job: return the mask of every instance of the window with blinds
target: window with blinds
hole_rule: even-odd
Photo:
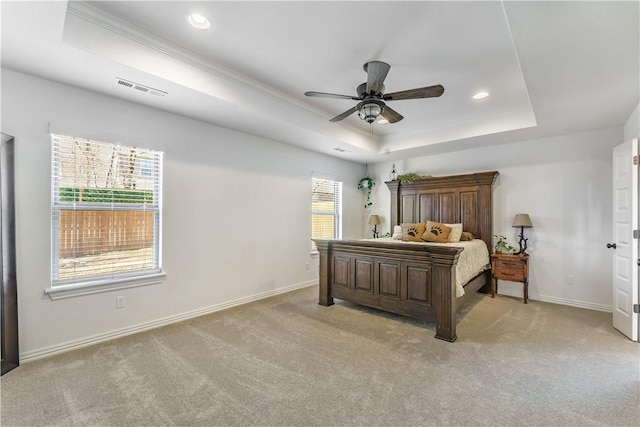
[[[160,242],[161,218],[162,152],[67,136],[52,134],[52,287],[67,285],[81,285],[159,273],[161,269],[161,249]]]
[[[342,237],[341,220],[342,188],[342,182],[312,177],[312,238],[329,239]],[[312,242],[312,252],[317,250],[314,242]]]

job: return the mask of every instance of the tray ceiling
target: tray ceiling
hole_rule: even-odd
[[[371,162],[530,138],[622,125],[638,102],[639,48],[638,3],[632,2],[267,2],[110,1],[102,2],[2,2],[2,66],[105,93],[215,124],[356,161]],[[305,97],[303,92],[311,90],[351,95],[367,77],[361,66],[369,60],[383,60],[392,66],[384,84],[389,92],[442,83],[446,92],[438,98],[389,102],[390,106],[406,118],[395,124],[368,124],[353,115],[338,124],[327,120],[355,105],[356,101]],[[186,20],[191,13],[206,15],[213,25],[205,31],[192,28]],[[152,96],[114,83],[118,77],[167,94]],[[471,99],[479,90],[490,93],[484,101]],[[51,67],[39,66],[44,58]]]

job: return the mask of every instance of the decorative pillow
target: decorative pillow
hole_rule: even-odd
[[[452,228],[442,223],[432,222],[434,221],[428,221],[426,224],[426,229],[423,235],[422,234],[422,239],[426,241],[440,243],[448,243],[448,237],[452,230]]]
[[[471,232],[465,231],[463,231],[460,240],[463,241],[467,241],[474,240],[475,238],[475,237]]]
[[[456,243],[460,241],[463,230],[463,226],[462,223],[450,224],[445,223],[445,225],[452,228],[452,230],[448,237],[448,242],[452,243]]]
[[[413,241],[420,242],[422,241],[421,237],[425,231],[425,223],[401,223],[402,237],[402,241]]]
[[[395,225],[397,226],[394,226],[392,238],[396,240],[402,240],[402,227],[399,225]]]

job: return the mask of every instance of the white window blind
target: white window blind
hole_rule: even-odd
[[[52,134],[52,289],[57,286],[80,285],[159,273],[161,269],[161,218],[162,152],[67,136]]]
[[[341,238],[342,234],[341,223],[342,182],[312,177],[312,238],[328,239],[337,238]],[[312,251],[316,250],[315,243],[312,242]]]

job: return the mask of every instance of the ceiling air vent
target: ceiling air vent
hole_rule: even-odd
[[[155,89],[136,83],[125,80],[120,78],[116,78],[115,81],[116,84],[142,92],[161,97],[164,97],[168,93],[163,91]]]

